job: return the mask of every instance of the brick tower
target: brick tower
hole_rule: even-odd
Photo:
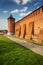
[[[15,17],[14,19],[12,15],[11,14],[9,18],[8,16],[8,35],[13,35],[15,31]]]

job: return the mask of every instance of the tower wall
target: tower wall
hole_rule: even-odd
[[[8,20],[8,35],[10,35],[14,34],[15,30],[14,31],[15,27],[15,19],[11,17],[9,17]]]

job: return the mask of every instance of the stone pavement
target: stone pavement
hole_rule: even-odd
[[[24,46],[29,49],[33,51],[38,54],[42,55],[43,57],[43,46],[37,45],[26,41],[16,38],[11,36],[7,36],[8,38],[14,41],[23,46]]]

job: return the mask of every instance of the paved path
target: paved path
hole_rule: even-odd
[[[24,46],[29,49],[30,49],[36,53],[42,55],[43,57],[43,46],[40,46],[29,42],[22,40],[19,39],[14,37],[7,36],[8,38],[22,45],[23,46]]]

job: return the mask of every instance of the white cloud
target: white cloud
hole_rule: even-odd
[[[27,16],[29,14],[33,11],[28,11],[30,12],[26,13]]]
[[[36,9],[38,9],[40,7],[38,6]]]
[[[20,4],[21,0],[12,0],[18,4]]]
[[[0,19],[0,30],[8,29],[8,28],[7,25],[8,27],[7,22],[8,24],[7,20],[8,19]]]
[[[26,3],[33,1],[31,0],[22,0],[22,5],[28,4]]]
[[[18,13],[20,11],[17,9],[14,10],[13,11],[12,9],[11,14],[16,13]]]
[[[15,3],[20,4],[21,3],[21,5],[24,5],[28,3],[28,2],[32,2],[32,0],[22,0],[22,3],[21,2],[21,0],[13,0],[13,2],[17,2]]]
[[[29,7],[24,7],[24,8],[20,10],[18,9],[13,10],[12,9],[11,14],[21,12],[25,12],[28,8]]]
[[[19,20],[23,19],[22,18],[22,17],[18,19]]]
[[[3,13],[5,14],[9,11],[4,10]]]
[[[24,7],[24,8],[19,11],[21,12],[25,12],[28,8],[29,7]]]
[[[32,11],[27,12],[29,13],[20,13],[20,16],[24,16],[23,17],[31,13]]]
[[[25,13],[20,13],[20,16],[25,16],[27,14]]]

